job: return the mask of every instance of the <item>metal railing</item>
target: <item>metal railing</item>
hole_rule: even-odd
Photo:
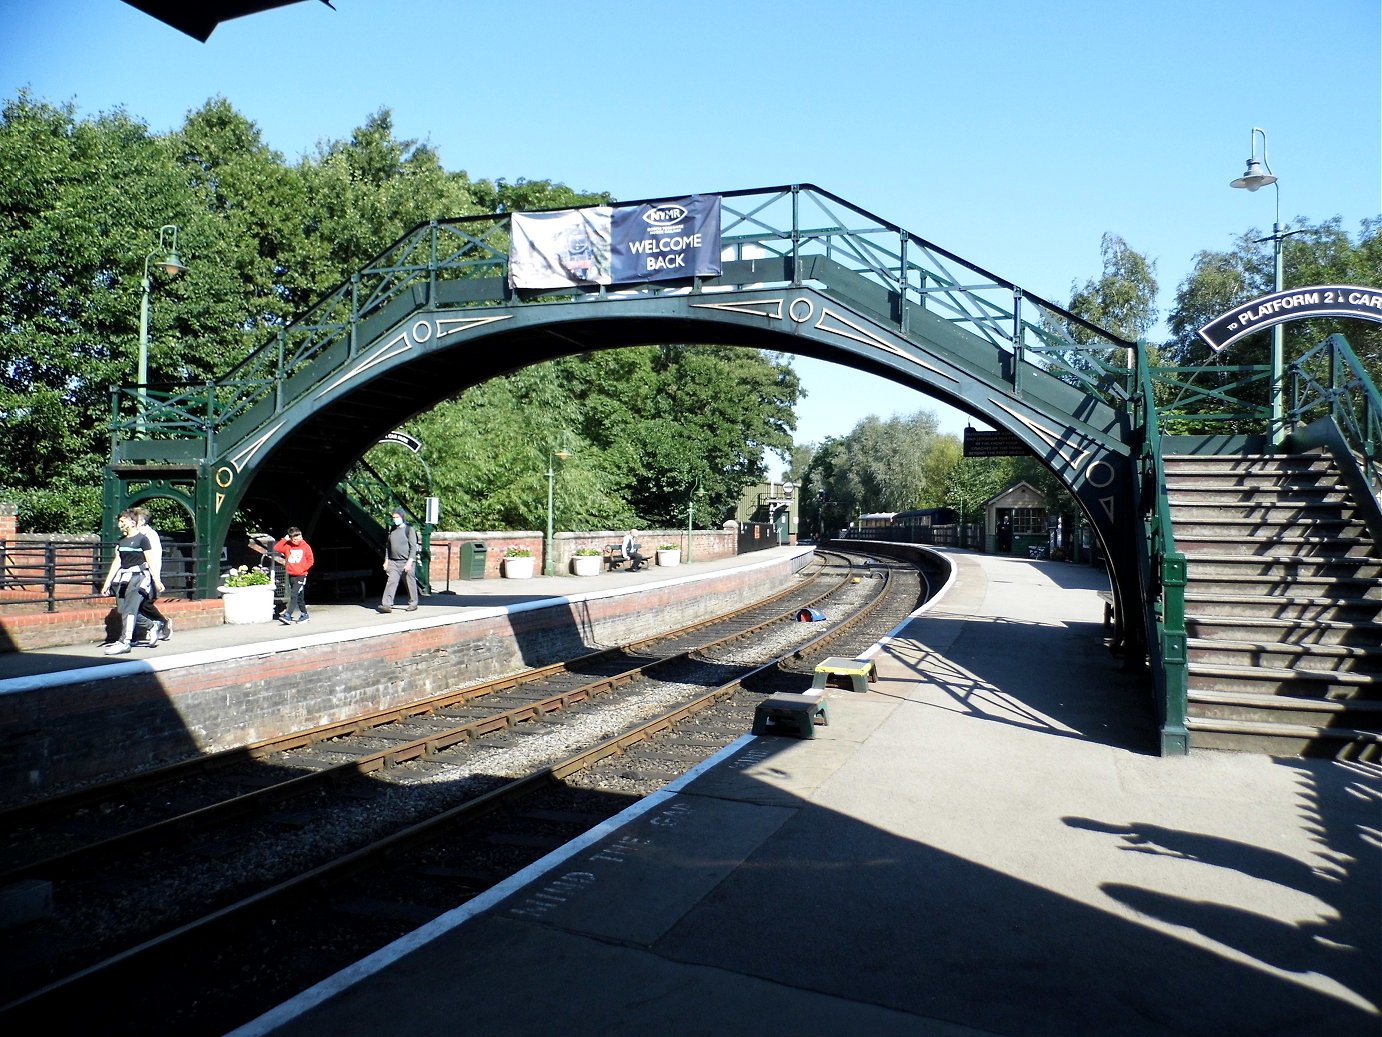
[[[269,422],[416,307],[458,311],[502,307],[765,287],[815,285],[840,293],[906,334],[913,314],[922,310],[1014,355],[1010,378],[1020,392],[1024,368],[1041,367],[1116,408],[1124,405],[1133,388],[1132,354],[1138,347],[903,229],[809,184],[724,193],[721,197],[722,275],[693,282],[652,282],[618,287],[592,286],[527,293],[508,285],[511,213],[435,220],[404,235],[225,375],[212,383],[115,387],[111,400],[112,456],[127,460],[186,460],[197,455],[214,457],[216,437],[234,423],[240,435]]]
[[[86,538],[76,539],[45,538],[0,540],[0,612],[15,613],[40,611],[51,613],[67,608],[95,607],[112,599],[99,591],[115,552],[115,544]],[[195,594],[195,575],[201,552],[199,545],[165,542],[162,575],[165,588],[162,598],[193,598]]]
[[[1368,490],[1375,498],[1382,494],[1382,397],[1343,335],[1333,334],[1289,365],[1286,370],[1286,398],[1290,400],[1289,417],[1295,424],[1306,425],[1319,418],[1332,418],[1360,471]]]

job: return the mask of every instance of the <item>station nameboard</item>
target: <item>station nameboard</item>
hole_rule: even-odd
[[[1009,432],[978,430],[967,427],[963,434],[963,457],[1025,456],[1032,452],[1019,438]]]

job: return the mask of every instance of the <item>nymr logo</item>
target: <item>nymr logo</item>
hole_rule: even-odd
[[[664,226],[678,223],[687,218],[689,212],[685,207],[678,205],[672,205],[648,210],[642,217],[650,226]]]

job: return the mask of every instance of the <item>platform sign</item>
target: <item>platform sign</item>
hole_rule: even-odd
[[[422,447],[421,441],[401,431],[392,431],[387,433],[379,440],[380,444],[391,443],[401,445],[415,453],[419,453]]]
[[[994,431],[978,430],[966,427],[963,434],[963,457],[1028,456],[1032,451],[1016,436],[1006,431]]]
[[[1327,316],[1356,318],[1382,323],[1382,289],[1343,285],[1323,285],[1290,289],[1254,299],[1219,316],[1198,330],[1197,334],[1216,353],[1246,335],[1287,321]]]

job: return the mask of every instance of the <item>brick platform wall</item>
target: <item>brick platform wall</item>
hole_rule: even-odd
[[[111,626],[118,614],[111,604],[95,608],[66,608],[51,614],[40,609],[24,614],[7,613],[0,617],[0,651],[23,651],[84,643],[104,643],[115,628]],[[193,601],[179,599],[160,599],[157,604],[159,609],[172,622],[174,631],[219,626],[224,622],[222,600],[217,599]]]
[[[263,739],[404,704],[468,683],[671,629],[768,595],[788,583],[810,555],[806,552],[665,585],[602,593],[543,608],[543,602],[416,619],[381,627],[295,639],[284,646],[250,645],[167,659],[166,663],[124,661],[60,675],[65,684],[40,677],[10,680],[0,693],[0,803],[31,796],[57,785],[85,781],[156,766],[200,753],[237,748]]]

